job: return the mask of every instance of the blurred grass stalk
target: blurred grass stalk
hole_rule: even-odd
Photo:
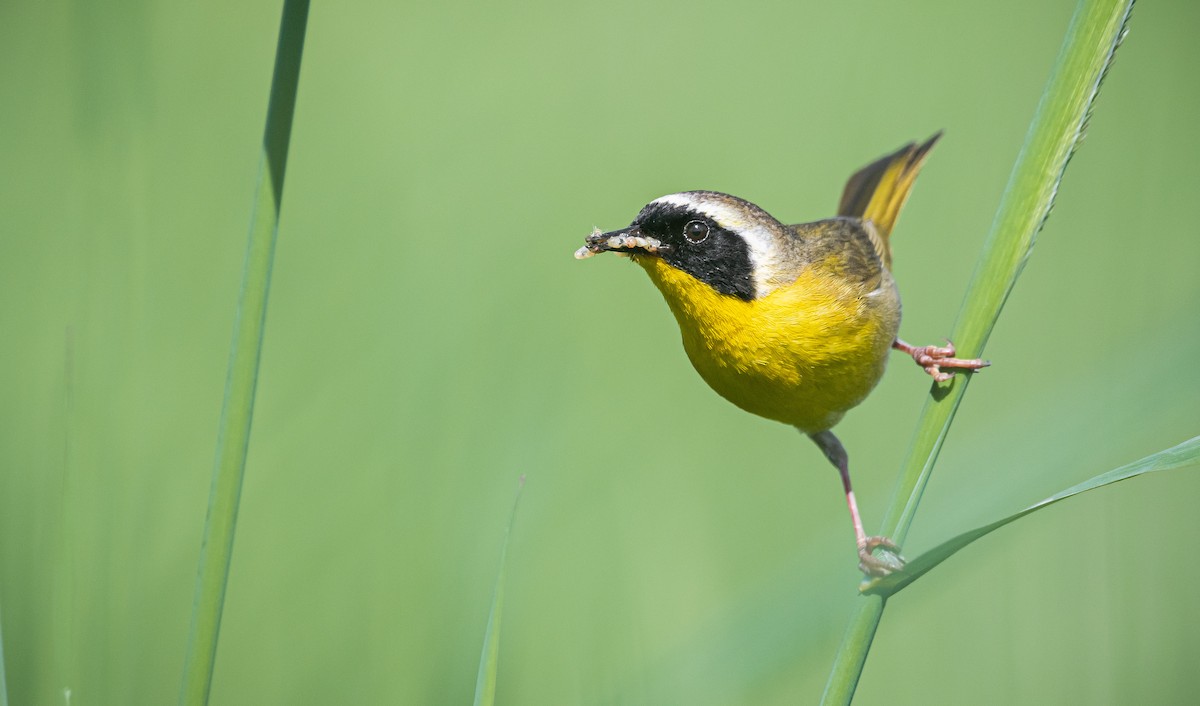
[[[8,706],[7,691],[7,686],[5,672],[5,668],[3,644],[2,630],[0,630],[0,706]],[[2,625],[2,615],[0,615],[0,625]]]
[[[219,426],[215,466],[199,566],[180,702],[189,706],[206,704],[209,696],[249,439],[274,251],[277,237],[282,193],[308,12],[308,0],[285,0],[266,122],[259,179],[251,221],[241,292],[236,316],[223,406]]]
[[[485,633],[481,657],[477,675],[474,706],[490,706],[494,705],[498,671],[500,630],[504,598],[504,587],[507,562],[507,553],[521,495],[525,482],[525,476],[521,475],[502,543],[499,567],[494,587],[492,601]]]
[[[1062,47],[1011,176],[958,317],[952,338],[967,358],[979,355],[1050,211],[1068,161],[1085,133],[1094,99],[1124,33],[1134,0],[1079,0]],[[937,390],[927,401],[881,533],[902,545],[949,427],[971,376],[956,376],[948,389]],[[850,704],[887,600],[883,595],[867,595],[860,600],[835,659],[822,700],[822,704]]]

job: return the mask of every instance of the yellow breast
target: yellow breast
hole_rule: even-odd
[[[805,270],[796,281],[751,302],[717,292],[707,285],[655,257],[636,257],[666,299],[680,326],[684,347],[694,367],[715,391],[746,411],[792,425],[809,434],[831,428],[849,408],[862,401],[882,376],[890,347],[899,327],[899,298],[889,274],[875,292],[857,291],[843,280],[813,267]]]

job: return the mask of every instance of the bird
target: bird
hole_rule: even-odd
[[[898,337],[902,302],[892,270],[890,235],[927,157],[942,135],[940,131],[922,143],[912,142],[856,171],[847,181],[835,217],[787,226],[750,201],[716,191],[687,191],[661,196],[643,207],[629,226],[609,232],[594,229],[574,256],[581,260],[607,251],[623,255],[642,267],[662,295],[678,324],[685,353],[703,380],[721,396],[747,412],[792,426],[810,438],[839,472],[854,530],[860,570],[868,576],[884,576],[904,566],[899,547],[887,537],[866,535],[851,483],[848,452],[831,430],[849,410],[863,401],[882,378],[891,349],[907,354],[938,383],[946,382],[958,371],[976,371],[991,364],[987,360],[958,358],[954,345],[913,346]]]

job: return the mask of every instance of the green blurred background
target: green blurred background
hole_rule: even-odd
[[[858,575],[836,474],[794,430],[743,414],[708,390],[686,363],[671,314],[640,270],[611,256],[578,263],[570,255],[593,226],[621,227],[652,197],[698,187],[738,193],[790,222],[829,216],[851,171],[908,140],[946,129],[894,236],[908,340],[932,344],[947,333],[1074,6],[1072,2],[915,2],[637,3],[315,3],[310,17],[255,421],[212,700],[215,704],[452,704],[470,701],[504,529],[519,475],[528,477],[510,548],[498,697],[502,704],[778,704],[816,702],[853,603]],[[177,696],[280,8],[277,4],[4,2],[0,18],[0,607],[11,704],[170,704]],[[1197,223],[1200,4],[1183,0],[1140,4],[1047,227],[985,353],[996,365],[974,380],[907,543],[910,554],[1084,478],[1192,437],[1200,426],[1200,240]],[[1193,557],[1200,474],[1181,472],[1137,480],[1057,506],[984,540],[891,601],[859,689],[859,704],[1183,703],[1200,690],[1200,569]],[[841,425],[868,526],[877,527],[930,382],[898,354],[880,389]]]

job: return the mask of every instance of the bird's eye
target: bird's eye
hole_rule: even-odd
[[[698,244],[703,242],[709,237],[709,227],[705,222],[697,220],[692,220],[687,223],[684,228],[684,236],[691,244]]]

